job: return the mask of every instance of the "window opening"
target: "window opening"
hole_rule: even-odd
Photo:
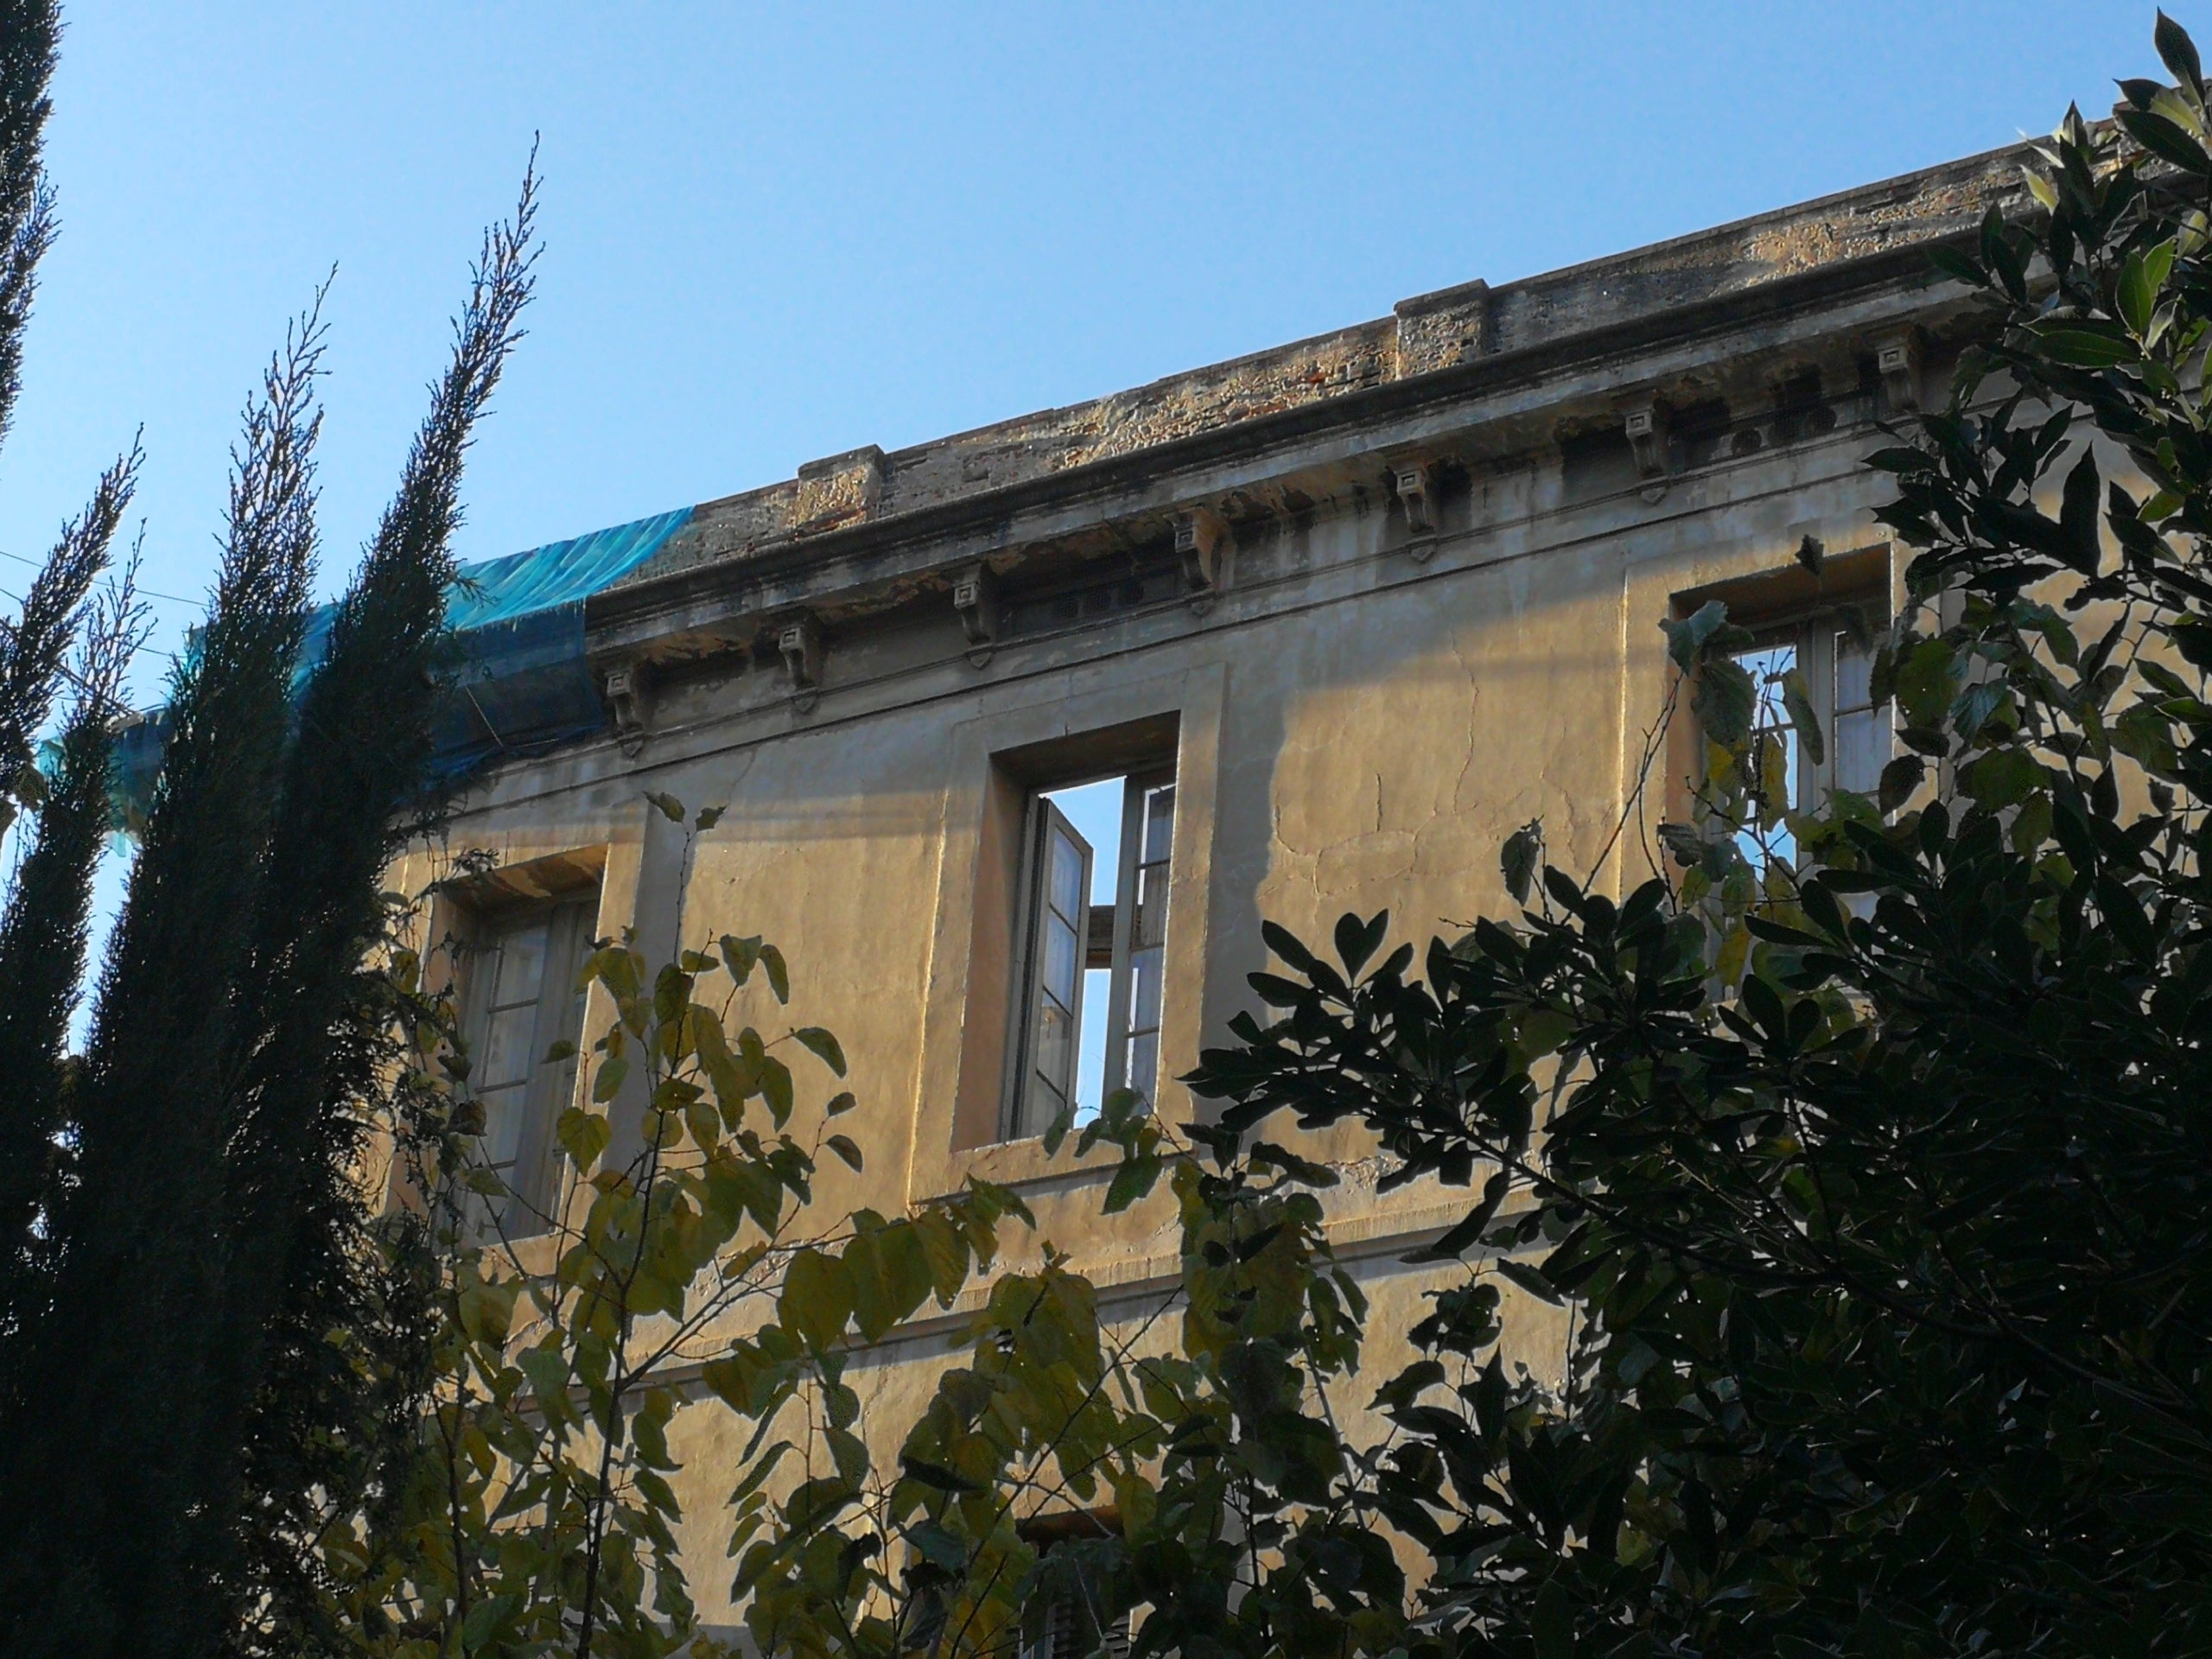
[[[1040,1134],[1070,1108],[1078,1125],[1096,1117],[1108,1094],[1126,1086],[1150,1098],[1157,1089],[1175,784],[1172,770],[1120,775],[1039,792],[1033,796],[1022,983],[1020,1052],[1010,1132],[1017,1137]]]
[[[1795,811],[1815,810],[1837,789],[1872,797],[1891,751],[1889,709],[1875,705],[1871,690],[1872,650],[1864,629],[1843,626],[1835,613],[1828,613],[1788,629],[1770,631],[1763,642],[1733,658],[1751,676],[1756,695],[1752,726],[1752,763],[1758,766],[1767,745],[1782,749],[1786,798]],[[1821,760],[1812,761],[1783,704],[1783,682],[1792,671],[1802,671],[1808,701],[1824,739]],[[1770,855],[1793,861],[1797,849],[1785,823],[1761,837],[1745,830],[1737,839],[1747,859],[1760,865]]]
[[[582,1029],[585,993],[575,982],[595,906],[589,903],[569,903],[479,919],[469,954],[464,1014],[474,1061],[470,1075],[482,1114],[481,1156],[506,1189],[506,1198],[485,1202],[481,1230],[519,1235],[537,1231],[546,1204],[542,1177],[554,1118],[574,1090],[575,1057],[549,1062],[548,1052],[558,1042],[578,1043]]]
[[[1783,689],[1786,677],[1799,668],[1799,649],[1794,641],[1739,653],[1735,660],[1751,675],[1756,695],[1752,723],[1751,761],[1754,778],[1764,774],[1767,755],[1779,747],[1785,780],[1784,793],[1793,810],[1798,805],[1802,771],[1802,742],[1784,706]],[[1745,859],[1757,867],[1773,856],[1794,863],[1796,855],[1795,838],[1785,822],[1763,832],[1753,826],[1737,831],[1737,842]]]
[[[1131,1620],[1127,1611],[1108,1616],[1109,1603],[1096,1573],[1100,1546],[1121,1531],[1118,1518],[1111,1510],[1102,1514],[1062,1514],[1035,1517],[1020,1529],[1039,1548],[1041,1571],[1025,1608],[1019,1659],[1088,1659],[1103,1653],[1109,1659],[1125,1659],[1130,1648]]]

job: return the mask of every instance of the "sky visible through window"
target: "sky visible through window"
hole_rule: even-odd
[[[1126,779],[1116,777],[1047,793],[1046,798],[1061,810],[1093,849],[1091,903],[1109,906],[1116,901]],[[1090,969],[1084,974],[1076,1091],[1076,1121],[1082,1123],[1095,1116],[1102,1107],[1107,1013],[1110,974],[1106,969]]]
[[[1783,794],[1786,805],[1794,810],[1799,795],[1800,741],[1783,702],[1783,678],[1798,667],[1798,650],[1795,644],[1780,644],[1739,655],[1736,659],[1751,675],[1758,695],[1752,726],[1766,743],[1780,745],[1783,752],[1786,784]],[[1747,830],[1738,833],[1738,843],[1754,868],[1764,868],[1770,855],[1793,863],[1796,856],[1794,836],[1785,824],[1777,824],[1762,836]]]

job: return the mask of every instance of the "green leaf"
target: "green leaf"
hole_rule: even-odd
[[[1527,903],[1543,847],[1541,819],[1533,819],[1507,838],[1501,853],[1501,868],[1506,888],[1516,904]]]
[[[851,1274],[842,1261],[809,1248],[795,1255],[787,1268],[779,1302],[779,1319],[782,1325],[817,1351],[828,1350],[841,1338],[855,1304]]]
[[[630,1065],[626,1058],[616,1058],[604,1061],[598,1069],[594,1080],[592,1098],[596,1103],[603,1103],[612,1100],[621,1087]]]
[[[1340,959],[1344,962],[1347,976],[1356,979],[1360,970],[1384,939],[1389,914],[1386,909],[1363,923],[1356,913],[1347,912],[1339,918],[1334,931],[1334,941]]]
[[[1161,1169],[1161,1160],[1156,1154],[1147,1152],[1127,1157],[1118,1168],[1109,1185],[1103,1208],[1105,1214],[1117,1214],[1151,1192]]]
[[[1994,811],[2018,803],[2044,781],[2045,774],[2041,766],[2024,749],[2007,747],[1989,752],[1962,769],[1960,774],[1961,787],[1981,807]]]
[[[683,803],[671,794],[648,791],[645,798],[670,821],[682,825],[686,817],[686,810]]]
[[[863,1168],[862,1155],[859,1147],[849,1137],[841,1134],[829,1135],[824,1144],[854,1171],[858,1172]]]
[[[1687,619],[1662,619],[1659,626],[1667,635],[1669,655],[1683,672],[1691,671],[1703,646],[1726,624],[1726,604],[1716,599],[1707,603]]]
[[[562,1111],[557,1121],[556,1139],[579,1171],[591,1170],[611,1141],[611,1128],[607,1117],[572,1106]]]
[[[757,936],[744,938],[726,935],[719,940],[719,947],[734,983],[741,986],[747,982],[753,967],[758,963],[764,942]]]
[[[870,1261],[865,1269],[855,1267],[856,1311],[864,1311],[869,1316],[861,1323],[863,1332],[873,1341],[917,1313],[933,1292],[933,1274],[925,1243],[917,1225],[903,1219],[890,1224],[868,1237]]]
[[[967,1547],[944,1527],[933,1521],[926,1521],[906,1532],[905,1538],[911,1548],[926,1561],[950,1574],[964,1573],[968,1564]]]
[[[2202,100],[2205,91],[2198,54],[2188,32],[2160,9],[2157,13],[2154,27],[2154,44],[2162,60],[2178,83],[2190,88]]]
[[[966,1281],[969,1261],[969,1245],[959,1227],[943,1208],[932,1206],[919,1212],[912,1220],[916,1235],[922,1247],[933,1292],[941,1306],[949,1307]]]
[[[2063,488],[2061,523],[2072,551],[2068,562],[2084,575],[2094,575],[2101,559],[2099,512],[2102,493],[2094,448],[2085,446],[2081,458],[2068,476]]]
[[[523,1604],[519,1594],[510,1592],[486,1598],[471,1607],[461,1630],[461,1645],[465,1651],[474,1652],[487,1647]]]
[[[1926,772],[1926,762],[1921,756],[1908,753],[1896,757],[1885,765],[1879,777],[1877,795],[1878,805],[1885,815],[1898,810],[1921,785]]]
[[[825,1116],[832,1118],[841,1116],[855,1109],[858,1103],[854,1094],[849,1091],[843,1091],[833,1096],[825,1108]]]
[[[2031,330],[2048,357],[2064,365],[2094,369],[2110,367],[2136,361],[2142,356],[2139,344],[2118,326],[2072,320],[2031,324]]]
[[[1955,658],[1952,647],[1941,639],[1924,639],[1915,645],[1898,664],[1896,672],[1896,699],[1913,726],[1931,728],[1939,725],[1956,691]]]
[[[1783,677],[1782,690],[1784,709],[1798,735],[1806,757],[1815,766],[1823,763],[1825,757],[1825,739],[1802,671],[1793,667]]]
[[[846,1059],[837,1039],[828,1029],[814,1027],[798,1028],[794,1033],[797,1040],[823,1060],[837,1077],[843,1077],[847,1069]]]
[[[792,1081],[789,1068],[771,1055],[760,1061],[760,1090],[769,1109],[776,1127],[780,1129],[789,1122],[793,1110],[794,1098]]]
[[[790,994],[790,984],[787,967],[779,950],[772,944],[762,944],[759,947],[759,959],[766,974],[771,987],[779,1004],[788,1004]]]
[[[1075,1103],[1070,1101],[1047,1126],[1042,1136],[1043,1148],[1047,1157],[1056,1157],[1073,1126]]]
[[[2110,733],[2113,747],[2158,776],[2177,777],[2179,760],[2169,716],[2154,703],[2142,702],[2129,708],[2111,725]]]
[[[2123,316],[2138,337],[2148,336],[2160,295],[2174,261],[2177,245],[2171,238],[2149,249],[2139,249],[2128,255],[2117,285],[2117,302]]]
[[[1720,658],[1704,663],[1692,702],[1693,713],[1707,739],[1725,747],[1733,747],[1747,740],[1757,702],[1757,689],[1749,672],[1738,663]]]
[[[703,809],[694,818],[695,828],[702,831],[711,830],[719,822],[726,809],[718,806]]]
[[[982,1485],[939,1464],[902,1452],[899,1459],[904,1477],[924,1485],[950,1493],[976,1493],[985,1490]]]

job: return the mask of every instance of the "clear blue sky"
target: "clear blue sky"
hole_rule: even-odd
[[[2153,73],[2150,5],[2102,3],[1118,5],[961,6],[199,3],[70,4],[49,150],[64,228],[46,270],[16,432],[0,455],[0,551],[35,556],[111,454],[143,423],[149,586],[190,598],[208,584],[236,410],[287,319],[334,263],[323,469],[326,591],[338,585],[394,480],[482,224],[510,202],[533,130],[541,130],[546,257],[531,329],[473,462],[462,556],[489,556],[789,475],[801,461],[868,442],[891,448],[1384,314],[1396,298],[1480,276],[1498,283],[2046,131],[2072,98],[2101,113],[2115,75]],[[163,603],[161,645],[172,645],[191,608]],[[0,588],[16,592],[24,568],[0,561]]]

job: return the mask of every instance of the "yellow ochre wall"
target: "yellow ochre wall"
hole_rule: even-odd
[[[1880,543],[1868,512],[1878,485],[1856,465],[1869,435],[1851,433],[1675,482],[1658,501],[1632,486],[1571,495],[1556,451],[1521,464],[1421,563],[1391,545],[1386,513],[1356,505],[1238,553],[1236,575],[1203,613],[1176,604],[999,651],[986,665],[865,634],[833,651],[818,699],[804,709],[754,669],[673,687],[635,753],[610,740],[502,768],[462,805],[446,849],[487,849],[499,863],[603,849],[602,934],[635,924],[650,950],[759,932],[785,950],[796,988],[788,1015],[754,997],[747,1014],[769,1033],[789,1022],[828,1026],[842,1038],[861,1109],[844,1123],[868,1154],[861,1174],[826,1160],[816,1213],[828,1222],[861,1204],[892,1214],[977,1174],[1018,1186],[1039,1218],[1033,1238],[1008,1230],[1012,1262],[1028,1264],[1048,1238],[1112,1293],[1116,1317],[1142,1318],[1175,1273],[1172,1211],[1160,1198],[1116,1218],[1099,1215],[1107,1158],[1046,1160],[1039,1143],[976,1144],[976,1060],[991,1045],[963,1043],[970,1008],[978,898],[992,754],[1058,736],[1170,712],[1179,721],[1163,1075],[1183,1072],[1252,999],[1243,976],[1266,965],[1262,918],[1319,943],[1344,910],[1391,910],[1394,944],[1505,912],[1498,846],[1522,823],[1541,817],[1555,861],[1586,872],[1613,838],[1671,675],[1657,623],[1680,593],[1789,567],[1805,533],[1838,551]],[[1399,1258],[1460,1212],[1471,1195],[1421,1184],[1378,1198],[1376,1162],[1347,1130],[1319,1147],[1345,1179],[1327,1198],[1332,1236],[1373,1298],[1376,1332],[1403,1332],[1445,1270],[1405,1268]],[[709,1619],[726,1619],[723,1506],[741,1429],[710,1403],[686,1408],[674,1433],[695,1589]],[[945,1348],[942,1324],[889,1339],[857,1365],[877,1455],[887,1462],[930,1390]],[[1510,1360],[1556,1376],[1566,1334],[1561,1315],[1516,1296],[1504,1344]],[[725,812],[692,846],[643,799],[648,789]],[[1649,874],[1634,816],[1599,875],[1613,893]],[[1195,1104],[1170,1083],[1159,1108],[1180,1121]],[[817,1108],[828,1077],[800,1063]],[[594,992],[587,1039],[609,1018]],[[422,855],[402,879],[424,878],[438,861]],[[1390,1374],[1389,1352],[1370,1362],[1370,1380]]]

